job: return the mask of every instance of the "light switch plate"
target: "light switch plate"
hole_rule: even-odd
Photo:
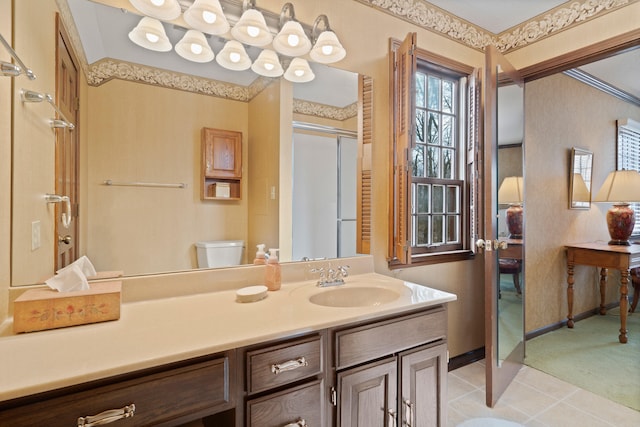
[[[38,249],[41,245],[41,224],[39,220],[37,221],[33,221],[32,224],[31,246],[32,251]]]

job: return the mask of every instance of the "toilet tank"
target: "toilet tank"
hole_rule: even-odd
[[[197,242],[196,245],[198,268],[203,268],[224,267],[240,265],[242,261],[242,257],[244,245],[244,241],[240,240],[225,240],[223,241],[205,241]]]

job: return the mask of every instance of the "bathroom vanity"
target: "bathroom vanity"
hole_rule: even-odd
[[[444,425],[446,421],[447,303],[456,300],[455,295],[369,272],[350,276],[340,288],[317,288],[313,280],[285,282],[281,290],[256,303],[235,303],[235,288],[123,303],[120,321],[3,337],[0,341],[0,355],[3,360],[0,389],[0,425],[23,426],[103,425],[108,421],[114,425],[221,426],[259,426]]]

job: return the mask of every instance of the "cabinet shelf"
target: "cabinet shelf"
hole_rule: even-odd
[[[202,200],[241,200],[242,169],[242,132],[208,128],[202,128],[202,157],[201,196]]]

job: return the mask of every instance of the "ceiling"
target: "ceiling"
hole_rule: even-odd
[[[204,65],[188,62],[173,52],[161,53],[148,51],[130,42],[126,34],[139,22],[140,17],[133,13],[85,0],[67,0],[78,29],[87,59],[90,64],[103,58],[111,58],[247,86],[257,77],[252,71],[239,72],[225,70],[214,62]],[[551,0],[430,0],[429,3],[492,33],[497,34],[528,21],[558,6],[573,1]],[[294,84],[294,94],[295,98],[343,107],[357,100],[357,93],[350,89],[357,75],[318,64],[310,63],[316,77],[313,83]],[[640,93],[640,49],[580,67],[585,72],[639,99]],[[167,33],[174,46],[186,31],[176,26],[165,25]],[[212,36],[208,38],[214,52],[220,51],[224,40],[219,37]],[[260,51],[256,48],[247,48],[248,55],[254,59]],[[122,0],[113,1],[117,4],[122,4]]]

